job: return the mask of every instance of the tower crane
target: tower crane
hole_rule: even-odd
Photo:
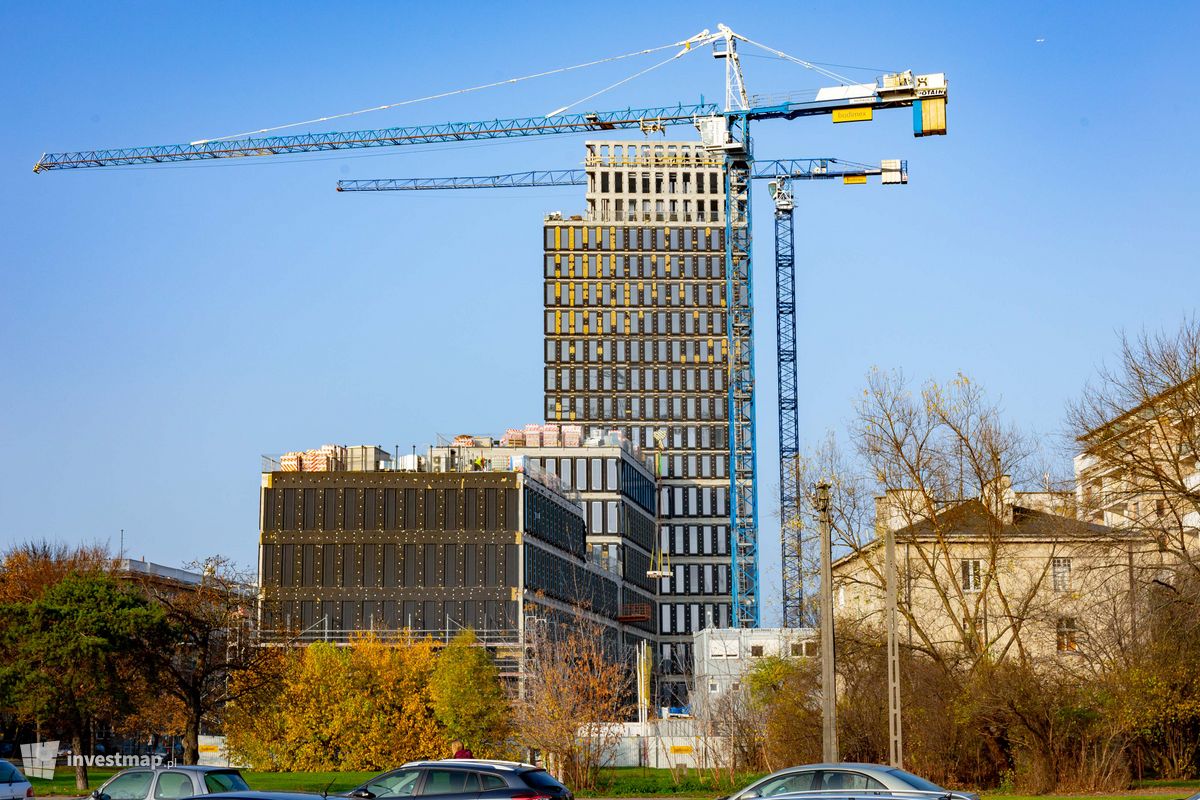
[[[755,174],[750,122],[829,115],[835,123],[871,120],[876,110],[912,107],[915,137],[946,134],[947,85],[944,73],[916,75],[911,71],[888,74],[870,83],[853,83],[719,25],[716,33],[706,30],[675,44],[681,48],[674,58],[705,45],[725,64],[725,108],[709,103],[565,114],[568,107],[540,116],[354,131],[274,136],[241,136],[179,144],[42,154],[34,166],[34,172],[269,156],[326,151],[633,129],[655,133],[673,125],[695,124],[706,149],[723,156],[725,180],[725,213],[726,337],[729,352],[727,405],[730,457],[730,528],[732,624],[739,628],[759,625],[757,452],[755,446],[755,394],[751,252],[751,212],[749,182]],[[738,51],[739,43],[760,47],[777,56],[843,80],[841,85],[819,90],[814,97],[752,98],[746,91]]]
[[[339,192],[413,191],[492,188],[522,188],[577,185],[587,185],[587,172],[582,169],[565,169],[561,170],[535,170],[497,175],[438,178],[423,177],[388,179],[339,180],[336,187]],[[842,178],[844,182],[857,182],[870,176],[883,176],[883,184],[907,183],[907,162],[902,160],[884,161],[878,168],[832,158],[812,158],[763,161],[755,162],[753,178],[772,180],[830,180]]]
[[[781,550],[783,627],[801,627],[806,621],[805,606],[809,592],[805,582],[802,529],[799,511],[799,438],[793,225],[795,203],[791,183],[796,180],[829,180],[840,178],[846,183],[865,183],[868,176],[881,176],[883,185],[908,183],[907,161],[885,159],[878,168],[845,163],[833,158],[754,161],[753,179],[767,179],[775,210],[775,277],[776,301]],[[336,185],[339,192],[416,191],[587,185],[587,170],[567,170],[536,170],[498,175],[433,178],[342,180]],[[660,553],[656,567],[646,574],[653,578],[667,577],[670,573],[663,565],[664,556]]]

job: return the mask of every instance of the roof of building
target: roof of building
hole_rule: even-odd
[[[205,577],[200,573],[167,566],[143,560],[119,559],[116,563],[115,571],[135,576],[162,580],[187,585],[200,585]]]
[[[1085,442],[1094,439],[1097,435],[1111,430],[1120,426],[1131,418],[1148,410],[1162,400],[1181,391],[1186,387],[1194,387],[1200,390],[1200,374],[1165,389],[1148,398],[1136,406],[1120,414],[1108,421],[1076,437],[1076,441]]]
[[[975,498],[955,503],[936,514],[935,519],[926,519],[896,530],[895,535],[898,540],[927,541],[938,536],[951,536],[961,541],[971,541],[994,536],[998,519],[981,500]],[[1008,541],[1053,541],[1074,540],[1087,541],[1116,535],[1137,536],[1126,532],[1116,532],[1106,526],[1081,521],[1073,518],[1019,506],[1012,505],[1013,522],[1001,523],[1000,536]],[[839,558],[834,563],[835,567],[848,563],[858,556],[882,545],[883,538],[877,536],[862,547]]]

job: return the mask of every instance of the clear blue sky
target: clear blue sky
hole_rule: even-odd
[[[580,211],[579,188],[442,195],[338,195],[337,178],[472,174],[579,165],[583,138],[572,137],[154,169],[92,170],[35,175],[29,170],[40,152],[180,142],[345,111],[663,44],[723,22],[757,40],[814,61],[871,68],[849,73],[868,81],[883,70],[945,71],[951,80],[950,136],[915,141],[907,110],[880,114],[872,124],[833,126],[827,118],[759,124],[755,135],[759,157],[908,158],[912,183],[902,188],[801,185],[797,218],[803,432],[809,442],[844,424],[868,367],[900,367],[917,380],[966,372],[1001,397],[1012,421],[1048,435],[1060,431],[1063,405],[1114,347],[1119,328],[1172,326],[1200,305],[1195,43],[1200,7],[1192,3],[817,4],[803,3],[605,5],[460,3],[4,4],[0,7],[0,95],[3,99],[0,318],[4,358],[0,448],[0,545],[29,537],[116,542],[124,527],[128,553],[171,565],[219,552],[251,564],[255,556],[259,454],[332,442],[422,445],[436,433],[489,432],[538,418],[541,408],[541,218],[546,210]],[[323,126],[368,127],[546,113],[652,62],[644,59]],[[592,110],[720,97],[721,65],[699,52],[583,106]],[[776,497],[773,319],[765,302],[759,317],[760,437],[764,505]],[[744,63],[751,91],[766,93],[824,85],[809,71],[750,56]],[[762,186],[757,194],[757,296],[772,294],[770,203]],[[762,533],[768,574],[776,571],[776,523],[768,518]]]

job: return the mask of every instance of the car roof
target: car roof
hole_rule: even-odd
[[[114,776],[122,772],[139,771],[170,772],[198,772],[202,773],[215,772],[237,772],[238,768],[206,765],[174,765],[170,766],[166,765],[148,765],[128,767],[123,769],[114,774]]]
[[[496,771],[522,771],[530,769],[542,769],[529,763],[487,759],[461,759],[449,758],[450,759],[412,761],[405,763],[402,767],[458,766],[475,769],[490,769]]]
[[[320,793],[308,792],[274,791],[259,791],[250,790],[246,791],[233,791],[207,794],[196,796],[187,800],[211,800],[215,798],[226,798],[230,800],[297,800],[301,798],[321,798],[325,800],[328,796]]]
[[[881,771],[889,771],[893,769],[891,766],[864,762],[838,762],[834,763],[819,763],[795,766],[780,770],[778,772],[788,772],[797,770],[812,769],[865,769]]]

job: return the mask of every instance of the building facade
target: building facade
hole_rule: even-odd
[[[1142,536],[1122,536],[1104,527],[1076,519],[1069,494],[1013,492],[1006,478],[994,497],[948,502],[931,519],[915,519],[904,492],[893,491],[876,501],[876,536],[833,563],[835,615],[842,620],[884,630],[885,590],[884,535],[890,528],[896,544],[898,622],[902,643],[919,651],[965,651],[1000,659],[1022,653],[1037,659],[1086,656],[1103,659],[1114,654],[1135,637],[1139,610],[1133,579],[1142,568],[1159,558],[1158,550]]]
[[[549,214],[544,223],[545,420],[582,425],[586,437],[615,429],[656,459],[660,482],[658,548],[670,563],[670,577],[660,579],[659,660],[668,684],[682,703],[691,666],[692,634],[709,625],[731,625],[729,429],[727,415],[727,365],[724,201],[725,183],[721,158],[693,142],[586,142],[587,195],[584,215]]]
[[[578,495],[532,469],[484,469],[468,472],[432,472],[427,469],[400,471],[375,467],[353,471],[336,458],[313,471],[269,471],[262,475],[259,573],[262,629],[280,641],[347,640],[356,632],[372,630],[384,636],[402,630],[446,640],[463,628],[473,628],[484,643],[518,653],[529,621],[535,618],[567,623],[580,605],[590,620],[600,623],[615,645],[650,640],[648,624],[638,627],[619,622],[622,586],[616,576],[587,559],[586,528]]]
[[[819,633],[815,628],[796,628],[707,628],[694,634],[694,690],[691,704],[694,709],[726,692],[739,690],[745,677],[762,658],[812,658],[819,655]]]
[[[621,435],[613,433],[586,440],[564,439],[555,424],[515,430],[498,442],[490,437],[460,436],[451,444],[430,449],[431,469],[435,472],[472,471],[482,469],[508,469],[533,472],[542,481],[578,496],[585,525],[587,558],[593,565],[613,576],[620,586],[619,620],[657,639],[659,610],[658,581],[647,575],[654,565],[657,492],[656,477],[636,448]]]

